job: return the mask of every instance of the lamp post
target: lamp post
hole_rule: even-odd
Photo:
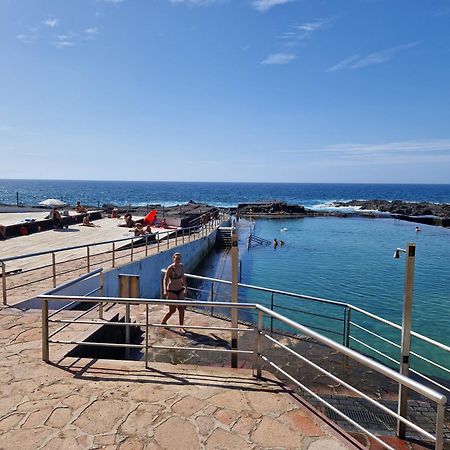
[[[239,252],[238,245],[238,236],[237,231],[235,227],[233,227],[231,233],[231,241],[232,245],[231,247],[232,269],[232,303],[238,303],[238,257]],[[231,311],[231,322],[232,328],[236,329],[238,326],[238,311],[235,307]],[[238,334],[236,330],[231,331],[231,346],[233,350],[238,350]],[[238,362],[238,353],[232,353],[231,358],[231,368],[237,368]]]
[[[402,328],[401,341],[401,349],[400,374],[407,376],[409,375],[409,360],[410,354],[411,332],[413,291],[414,279],[414,271],[416,248],[415,243],[408,243],[407,249],[397,248],[393,258],[400,258],[400,252],[406,253],[405,270],[405,276],[403,300]],[[407,414],[407,406],[408,388],[403,385],[399,385],[398,414],[402,417],[406,418]],[[397,434],[399,438],[404,439],[406,432],[406,425],[398,420],[397,423]]]

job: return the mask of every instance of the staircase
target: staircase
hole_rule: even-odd
[[[219,249],[231,248],[231,234],[232,228],[230,227],[219,227],[217,230],[215,246],[218,250]]]

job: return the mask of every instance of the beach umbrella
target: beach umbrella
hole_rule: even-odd
[[[40,202],[39,205],[56,208],[57,207],[61,207],[66,205],[66,203],[60,200],[52,198],[51,198]]]

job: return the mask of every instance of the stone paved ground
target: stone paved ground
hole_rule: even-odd
[[[351,442],[339,438],[331,428],[297,402],[281,384],[271,377],[261,382],[254,379],[249,369],[212,368],[151,362],[151,369],[145,370],[144,363],[74,358],[52,359],[52,365],[41,362],[40,338],[40,314],[32,311],[25,313],[5,307],[0,313],[0,449],[81,449],[85,448],[162,449],[256,449],[288,448],[315,450],[339,450],[352,447]],[[52,351],[53,358],[61,349],[54,345]]]

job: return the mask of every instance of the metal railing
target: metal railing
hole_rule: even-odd
[[[217,218],[211,220],[206,224],[170,230],[159,231],[155,233],[112,240],[102,241],[89,244],[66,247],[2,258],[0,260],[0,268],[2,299],[4,305],[8,305],[8,293],[18,289],[32,286],[45,281],[50,281],[55,288],[57,284],[57,278],[65,275],[82,271],[90,272],[93,267],[110,263],[113,268],[117,266],[118,261],[124,259],[132,262],[138,257],[147,257],[151,251],[161,252],[196,239],[205,237],[222,223],[226,216],[220,213]],[[48,255],[51,261],[23,270],[17,267],[17,262]],[[78,256],[61,260],[56,257],[73,250],[83,250],[87,253],[83,256]],[[23,275],[38,272],[43,271],[36,279],[31,280],[22,278]],[[111,246],[107,249],[96,253],[91,250],[103,246]],[[15,262],[15,267],[8,271],[7,263]],[[13,280],[18,280],[18,284],[12,285]],[[74,263],[79,265],[73,268]],[[120,243],[121,247],[117,248]]]
[[[317,297],[239,283],[239,301],[243,302],[256,297],[257,301],[273,311],[277,310],[281,312],[294,313],[301,315],[303,323],[307,324],[311,329],[325,333],[349,348],[353,346],[376,357],[380,357],[394,367],[400,366],[400,343],[386,336],[397,330],[399,339],[402,326],[349,303]],[[411,336],[418,341],[425,343],[430,351],[425,351],[427,357],[417,351],[411,351],[411,355],[415,358],[411,362],[410,372],[440,390],[450,393],[450,388],[434,378],[432,374],[438,373],[443,378],[450,379],[450,368],[444,364],[436,361],[429,355],[438,353],[443,361],[450,361],[450,347],[440,342],[416,332],[412,331]],[[229,290],[220,287],[231,287],[230,281],[190,274],[186,274],[186,277],[198,283],[199,287],[189,287],[196,298],[205,298],[213,302],[224,297],[229,297]],[[275,316],[269,316],[267,326],[272,333],[275,329],[274,324]],[[387,327],[386,335],[372,330],[381,325]],[[287,306],[286,301],[276,301],[281,299],[292,299]],[[397,353],[398,360],[395,354],[386,349],[393,348]],[[385,345],[381,350],[377,345],[378,341]],[[320,308],[311,307],[312,304],[319,304]],[[367,337],[372,339],[371,345],[367,341]],[[420,361],[422,369],[417,368]],[[361,316],[357,321],[356,314]],[[212,307],[211,314],[215,313]]]
[[[397,422],[409,427],[434,443],[434,448],[439,450],[443,449],[443,432],[446,397],[422,384],[396,372],[392,369],[360,353],[334,341],[284,316],[256,303],[209,302],[194,300],[175,300],[98,297],[64,296],[53,293],[39,296],[42,302],[42,359],[46,362],[50,361],[49,345],[54,344],[97,346],[145,350],[145,364],[148,368],[149,349],[187,351],[204,351],[252,355],[254,372],[261,379],[263,364],[269,366],[355,427],[369,436],[385,448],[393,450],[388,444],[321,397],[284,368],[270,359],[269,353],[265,351],[265,343],[269,342],[293,357],[308,365],[324,375],[341,384],[354,394],[364,399],[372,405],[394,418]],[[302,334],[352,360],[425,397],[436,405],[435,434],[430,433],[405,417],[398,414],[344,380],[310,360],[306,355],[301,354],[275,338],[265,330],[263,324],[264,316],[274,318],[296,332]],[[226,331],[232,333],[253,332],[255,336],[252,349],[188,347],[149,344],[149,328],[154,327],[171,327],[167,325],[149,323],[149,305],[195,306],[204,308],[221,307],[231,311],[241,309],[250,310],[257,314],[257,322],[249,328],[236,327],[182,326],[186,329]],[[108,321],[100,319],[81,320],[77,318],[65,319],[54,318],[60,311],[49,315],[49,305],[51,301],[84,302],[94,303],[94,308],[103,304],[134,306],[145,308],[145,322],[130,322]],[[142,344],[122,343],[89,342],[72,339],[53,339],[62,328],[49,334],[49,323],[62,323],[64,327],[72,324],[120,326],[135,326],[144,328],[146,342]]]

